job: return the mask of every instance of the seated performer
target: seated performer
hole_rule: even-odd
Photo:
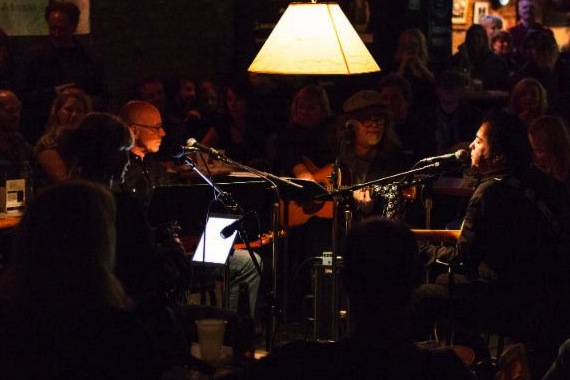
[[[344,114],[343,118],[347,143],[347,147],[342,157],[342,162],[349,169],[351,183],[355,185],[386,177],[397,173],[403,170],[404,158],[400,141],[394,131],[391,116],[385,109],[381,94],[371,90],[363,90],[354,94],[346,100],[343,106]],[[367,188],[354,191],[354,198],[358,210],[365,214],[372,212],[375,207],[387,217],[402,217],[403,209],[395,207],[395,204],[390,205],[386,202],[377,202],[378,197],[374,197],[375,192],[380,195],[386,194],[387,188],[376,188],[376,191]]]
[[[417,289],[412,297],[411,310],[417,337],[422,340],[438,318],[442,324],[445,315],[450,316],[455,330],[459,333],[499,332],[523,341],[527,346],[531,368],[536,373],[545,373],[537,358],[542,357],[550,364],[567,330],[565,326],[568,319],[567,283],[569,224],[569,198],[564,186],[532,166],[532,151],[527,138],[524,123],[516,115],[500,110],[495,110],[486,116],[471,145],[471,166],[481,174],[481,180],[469,202],[456,249],[426,249],[430,262],[437,258],[463,262],[466,271],[465,278],[456,274],[452,302],[448,302],[450,298],[450,286],[442,284],[427,284]]]
[[[154,155],[159,150],[162,140],[165,135],[159,110],[148,102],[135,100],[126,103],[121,110],[121,117],[128,126],[134,138],[134,144],[129,153],[130,163],[125,174],[125,181],[118,187],[123,191],[135,195],[147,211],[150,204],[155,186],[173,183],[172,179]],[[237,309],[238,292],[240,283],[245,281],[249,284],[251,313],[254,314],[261,278],[247,250],[234,250],[229,260],[229,309]],[[255,253],[256,258],[260,263],[260,257]]]

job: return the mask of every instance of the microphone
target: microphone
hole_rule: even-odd
[[[355,130],[357,126],[357,121],[353,119],[350,119],[346,121],[345,126],[344,133],[345,131],[345,139],[347,140],[351,140],[353,136]]]
[[[194,148],[203,152],[211,155],[214,156],[222,157],[224,155],[215,149],[211,147],[209,147],[199,143],[196,139],[192,138],[191,138],[187,140],[185,149],[186,148]]]
[[[178,146],[180,147],[174,148],[169,150],[169,155],[174,158],[178,158],[179,159],[183,157],[188,153],[195,152],[199,151],[199,149],[194,147],[182,146]]]
[[[442,155],[433,157],[424,158],[419,161],[419,163],[425,163],[444,162],[448,161],[455,162],[453,161],[465,162],[470,159],[470,152],[464,149],[461,149],[456,152]]]
[[[225,227],[220,231],[220,236],[224,239],[226,239],[230,237],[239,227],[242,222],[250,215],[254,213],[254,211],[249,211],[241,217]]]

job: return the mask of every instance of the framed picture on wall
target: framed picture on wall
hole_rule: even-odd
[[[453,0],[452,17],[452,23],[457,24],[465,24],[467,21],[467,9],[468,1],[470,0]]]
[[[489,14],[489,2],[477,1],[474,3],[473,10],[473,21],[472,19],[473,24],[480,24],[480,20],[485,16]]]

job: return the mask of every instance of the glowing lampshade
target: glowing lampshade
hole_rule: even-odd
[[[317,74],[344,75],[378,72],[380,69],[363,42],[346,17],[337,3],[291,3],[286,10],[252,63],[247,71],[271,74],[302,74],[313,75]]]

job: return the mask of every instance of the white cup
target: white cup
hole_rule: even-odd
[[[200,320],[196,320],[198,340],[201,359],[207,362],[216,362],[220,357],[227,321],[222,319],[202,319]]]

